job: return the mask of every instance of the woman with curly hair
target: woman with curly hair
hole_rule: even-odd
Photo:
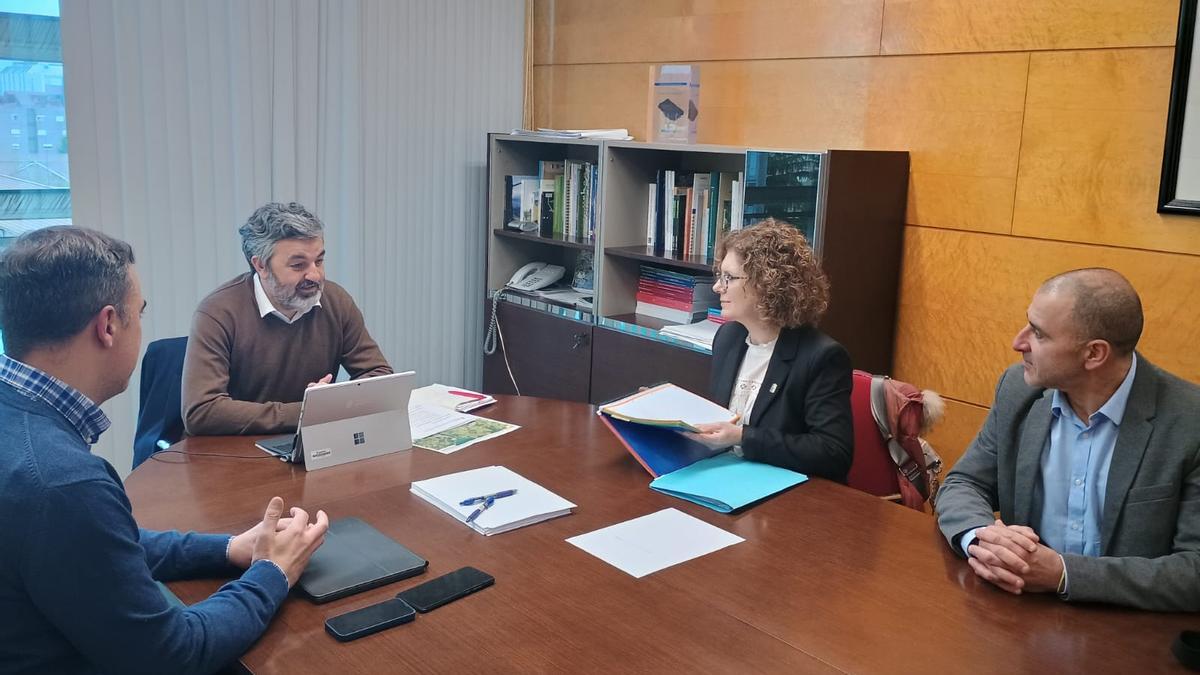
[[[732,233],[717,244],[714,289],[719,296],[723,317],[729,320],[714,337],[711,388],[714,401],[729,408],[740,417],[732,423],[702,424],[700,433],[687,435],[713,449],[731,447],[739,456],[844,483],[852,462],[853,436],[850,400],[853,372],[847,350],[815,327],[829,303],[829,284],[803,234],[785,222],[768,219],[753,227]]]

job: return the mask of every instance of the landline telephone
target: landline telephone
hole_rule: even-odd
[[[520,291],[534,291],[550,285],[562,278],[565,274],[565,269],[560,266],[539,262],[532,262],[518,269],[505,286]]]
[[[531,262],[518,269],[506,284],[504,288],[526,292],[535,291],[549,286],[562,278],[566,271],[564,267],[541,262]],[[505,289],[499,289],[492,295],[492,312],[483,347],[485,355],[494,355],[497,346],[496,337],[499,331],[497,310],[499,302]],[[514,378],[514,388],[520,393]]]

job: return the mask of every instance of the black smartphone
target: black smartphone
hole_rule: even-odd
[[[464,567],[399,593],[396,597],[406,602],[418,611],[424,613],[494,584],[494,577],[473,567]]]
[[[412,606],[399,599],[390,599],[376,604],[327,619],[325,623],[325,630],[339,641],[346,642],[370,635],[388,628],[413,621],[416,614]]]

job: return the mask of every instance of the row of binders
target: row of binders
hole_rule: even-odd
[[[715,277],[710,274],[683,272],[650,265],[640,265],[635,313],[677,323],[687,324],[705,318],[710,310],[718,305],[718,297],[713,288]]]
[[[742,228],[742,187],[744,183],[744,172],[688,172],[669,170],[659,170],[654,183],[648,185],[646,245],[657,253],[668,255],[690,255],[712,259],[716,242],[721,235]]]
[[[537,176],[510,175],[505,177],[507,200],[505,206],[505,222],[510,228],[530,232],[536,231],[541,237],[571,241],[594,242],[596,221],[596,187],[599,181],[598,166],[586,161],[567,159],[562,161],[539,161]]]

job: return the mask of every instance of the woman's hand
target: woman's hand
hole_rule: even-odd
[[[712,449],[720,449],[740,444],[742,440],[742,426],[739,425],[733,422],[725,422],[709,423],[696,425],[699,433],[681,432],[685,437],[698,442]]]

